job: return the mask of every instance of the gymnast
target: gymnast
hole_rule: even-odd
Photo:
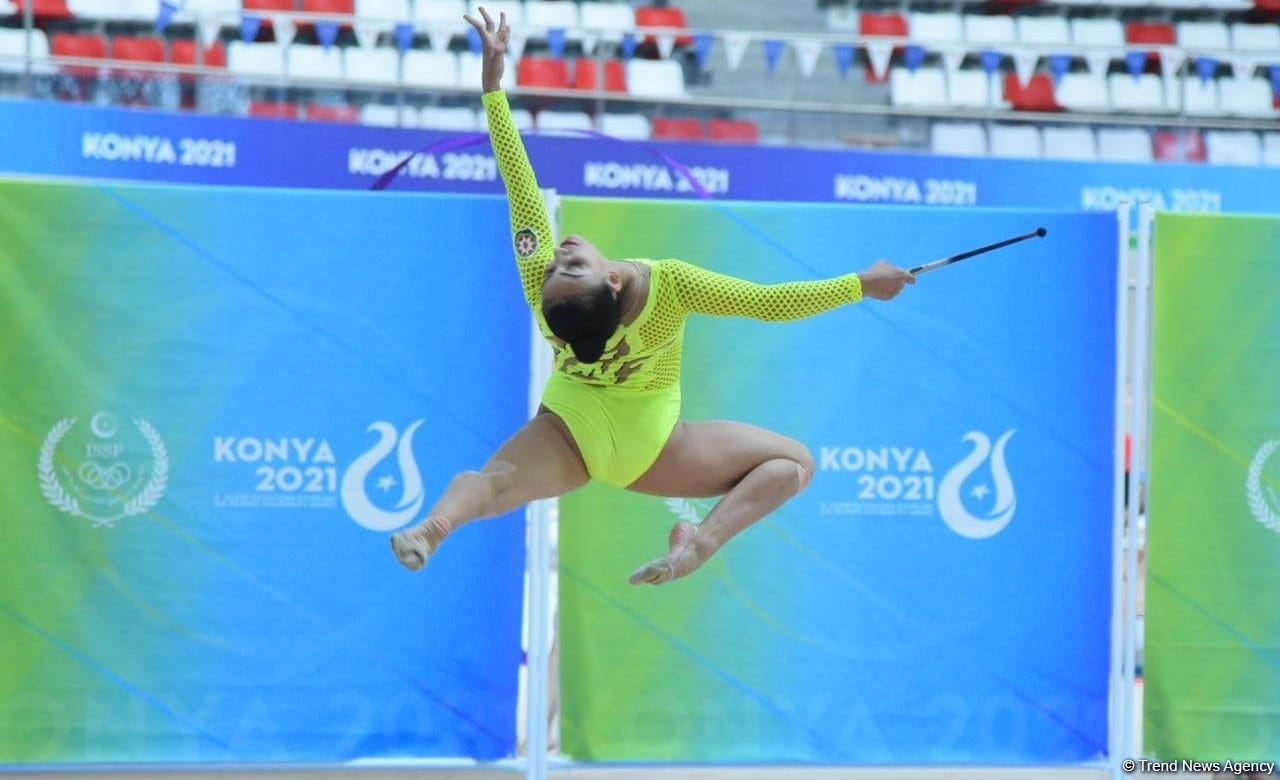
[[[510,33],[504,13],[497,24],[483,7],[479,19],[465,16],[483,42],[482,95],[491,141],[508,195],[514,251],[525,298],[554,352],[554,370],[544,389],[538,413],[499,448],[481,470],[458,473],[421,523],[391,536],[393,554],[410,570],[420,569],[448,535],[471,520],[502,515],[533,500],[561,496],[593,479],[641,493],[672,497],[722,497],[700,524],[678,521],[668,533],[667,554],[641,566],[629,577],[632,584],[660,584],[689,575],[736,535],[800,492],[814,475],[814,460],[806,445],[776,433],[733,421],[679,421],[681,398],[679,381],[684,324],[688,314],[747,317],[769,322],[802,319],[868,297],[887,301],[916,280],[912,274],[881,260],[863,272],[825,280],[761,285],[708,271],[679,260],[609,260],[581,236],[570,235],[556,246],[540,191],[500,85]]]

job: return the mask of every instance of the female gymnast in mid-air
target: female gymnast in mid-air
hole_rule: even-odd
[[[685,498],[723,496],[701,523],[678,522],[669,533],[667,555],[640,566],[630,577],[631,584],[659,584],[691,574],[734,536],[800,492],[814,475],[814,461],[805,444],[740,422],[681,422],[679,378],[684,321],[692,313],[783,321],[804,318],[870,297],[888,301],[915,277],[881,260],[863,272],[826,280],[760,285],[705,270],[678,260],[609,260],[584,238],[572,234],[556,246],[537,183],[500,84],[510,32],[503,14],[498,24],[481,8],[483,21],[466,16],[483,41],[483,98],[493,147],[507,191],[514,248],[523,290],[541,331],[554,348],[554,370],[545,387],[538,413],[503,444],[481,470],[458,473],[422,522],[391,537],[392,549],[403,566],[419,570],[449,534],[471,520],[501,515],[531,501],[566,494],[593,479],[645,494]]]

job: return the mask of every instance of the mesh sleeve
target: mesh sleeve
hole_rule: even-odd
[[[856,273],[830,279],[763,285],[710,271],[678,260],[671,260],[669,270],[679,302],[686,312],[722,316],[735,316],[773,322],[796,320],[815,315],[862,299],[861,285]]]
[[[525,297],[531,306],[537,306],[546,266],[553,256],[554,245],[549,220],[535,175],[513,121],[505,94],[501,90],[483,94],[482,99],[488,121],[490,139],[507,192],[514,251]]]

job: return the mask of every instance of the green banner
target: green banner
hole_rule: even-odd
[[[1144,753],[1163,759],[1232,760],[1280,760],[1280,399],[1280,220],[1273,218],[1159,214],[1155,222],[1153,384],[1145,648]]]

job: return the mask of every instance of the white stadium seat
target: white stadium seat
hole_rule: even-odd
[[[1046,46],[1069,45],[1071,40],[1070,29],[1066,17],[1040,17],[1029,16],[1016,18],[1018,36],[1019,43],[1035,46]]]
[[[1182,78],[1182,102],[1180,107],[1183,112],[1189,115],[1202,116],[1212,116],[1220,114],[1218,85],[1215,78],[1203,81],[1193,73]]]
[[[396,23],[410,21],[413,17],[413,12],[409,0],[355,0],[355,15],[361,18],[362,23],[370,24],[378,30],[392,30]]]
[[[1235,23],[1230,25],[1230,35],[1233,49],[1240,51],[1271,53],[1280,52],[1280,25],[1272,24],[1255,24]]]
[[[464,88],[472,88],[478,91],[481,89],[482,62],[481,55],[466,51],[457,55],[459,84]],[[514,91],[517,85],[517,66],[513,57],[507,56],[500,85],[503,90]]]
[[[987,152],[987,140],[986,133],[982,125],[977,123],[947,122],[934,122],[931,127],[931,151],[936,154],[964,156],[985,156]]]
[[[343,77],[342,68],[342,59],[340,51],[337,47],[326,48],[321,46],[295,44],[288,46],[287,65],[290,78],[340,81]]]
[[[962,42],[964,34],[963,25],[959,14],[953,13],[936,13],[914,12],[909,15],[908,28],[911,40],[917,43],[939,43]]]
[[[598,36],[600,40],[611,42],[620,41],[624,32],[634,30],[636,26],[634,10],[631,5],[619,2],[584,2],[580,7],[581,22],[583,27],[592,31],[591,35]]]
[[[1274,117],[1276,113],[1271,82],[1266,78],[1225,78],[1218,82],[1221,107],[1222,112],[1228,115],[1246,117]]]
[[[509,25],[515,30],[520,30],[524,28],[525,24],[524,3],[519,0],[472,0],[469,4],[469,12],[476,18],[480,18],[479,9],[482,5],[496,23],[500,14],[505,13]]]
[[[391,106],[371,103],[362,107],[360,111],[360,123],[368,125],[393,127],[398,126],[416,128],[420,126],[417,109],[407,106],[402,108],[398,106]]]
[[[476,114],[472,109],[465,107],[444,107],[426,106],[421,109],[420,118],[420,126],[424,128],[465,132],[470,132],[478,129],[478,122]]]
[[[1005,15],[990,15],[964,14],[963,19],[964,40],[968,43],[978,45],[997,45],[1014,43],[1016,39],[1016,32],[1013,17]]]
[[[0,28],[0,72],[25,72],[26,33],[20,29]],[[49,61],[49,46],[46,33],[39,29],[33,29],[31,42],[32,68],[34,73],[41,74],[53,73],[55,69]]]
[[[342,50],[343,62],[343,71],[348,80],[358,83],[382,83],[393,84],[399,81],[399,56],[395,49],[387,47],[366,48],[358,47],[348,47]]]
[[[1226,25],[1220,22],[1206,22],[1183,21],[1176,24],[1176,41],[1180,47],[1202,50],[1225,50],[1231,47]]]
[[[944,72],[941,68],[922,67],[913,72],[903,67],[895,67],[890,70],[890,97],[892,105],[924,107],[942,107],[947,105],[947,95]]]
[[[204,18],[210,20],[219,27],[232,27],[239,23],[242,8],[240,0],[190,0],[174,17],[175,21],[182,23],[192,23],[198,18]]]
[[[1269,132],[1264,134],[1263,139],[1263,164],[1270,166],[1280,166],[1280,133]]]
[[[441,87],[450,88],[459,86],[459,69],[457,56],[451,53],[412,49],[404,52],[402,80],[405,84],[420,87]]]
[[[67,0],[67,9],[78,18],[88,20],[119,21],[127,21],[132,19],[132,0]]]
[[[684,75],[680,64],[672,60],[646,60],[633,58],[626,63],[626,79],[628,90],[632,95],[655,98],[668,97],[683,97],[685,93]]]
[[[1093,130],[1087,127],[1069,127],[1047,126],[1041,131],[1045,158],[1085,161],[1094,161],[1098,159],[1097,145]]]
[[[645,116],[638,114],[621,114],[605,113],[599,116],[599,132],[617,138],[627,140],[646,140],[650,138],[651,132],[650,122]]]
[[[984,71],[976,69],[951,71],[947,75],[948,98],[951,105],[965,107],[1005,107],[1003,99],[992,102],[992,86],[991,79]],[[1004,82],[1000,80],[995,83],[999,85]]]
[[[581,25],[581,17],[577,4],[563,0],[554,1],[550,0],[529,0],[525,5],[525,25],[532,31],[539,32],[543,29],[550,28],[564,28],[570,32]]]
[[[284,48],[274,43],[247,43],[240,41],[231,41],[227,48],[228,71],[233,74],[254,77],[283,78],[285,71]]]
[[[1071,37],[1072,43],[1079,46],[1118,47],[1124,46],[1125,42],[1124,28],[1118,20],[1112,19],[1077,18],[1070,20]]]
[[[1038,158],[1042,156],[1041,136],[1039,129],[1033,126],[992,124],[990,132],[990,155],[994,157],[1017,158]]]
[[[1247,131],[1208,130],[1205,134],[1206,155],[1208,163],[1255,166],[1262,162],[1262,150],[1258,133]]]
[[[465,0],[415,0],[413,7],[413,19],[419,29],[429,30],[443,30],[457,35],[464,34],[467,27],[462,17],[468,11]]]
[[[590,116],[584,112],[547,110],[542,110],[535,117],[536,126],[539,131],[546,130],[595,130]]]
[[[1065,73],[1055,88],[1055,99],[1058,104],[1070,110],[1089,111],[1106,111],[1108,106],[1106,82],[1102,76],[1091,73]]]
[[[1161,77],[1154,74],[1140,74],[1137,78],[1127,73],[1112,73],[1107,78],[1110,105],[1116,112],[1158,113],[1166,110],[1166,95]]]
[[[1147,131],[1139,128],[1100,128],[1098,132],[1098,155],[1100,160],[1110,162],[1150,162],[1153,158],[1153,151],[1151,139]]]

